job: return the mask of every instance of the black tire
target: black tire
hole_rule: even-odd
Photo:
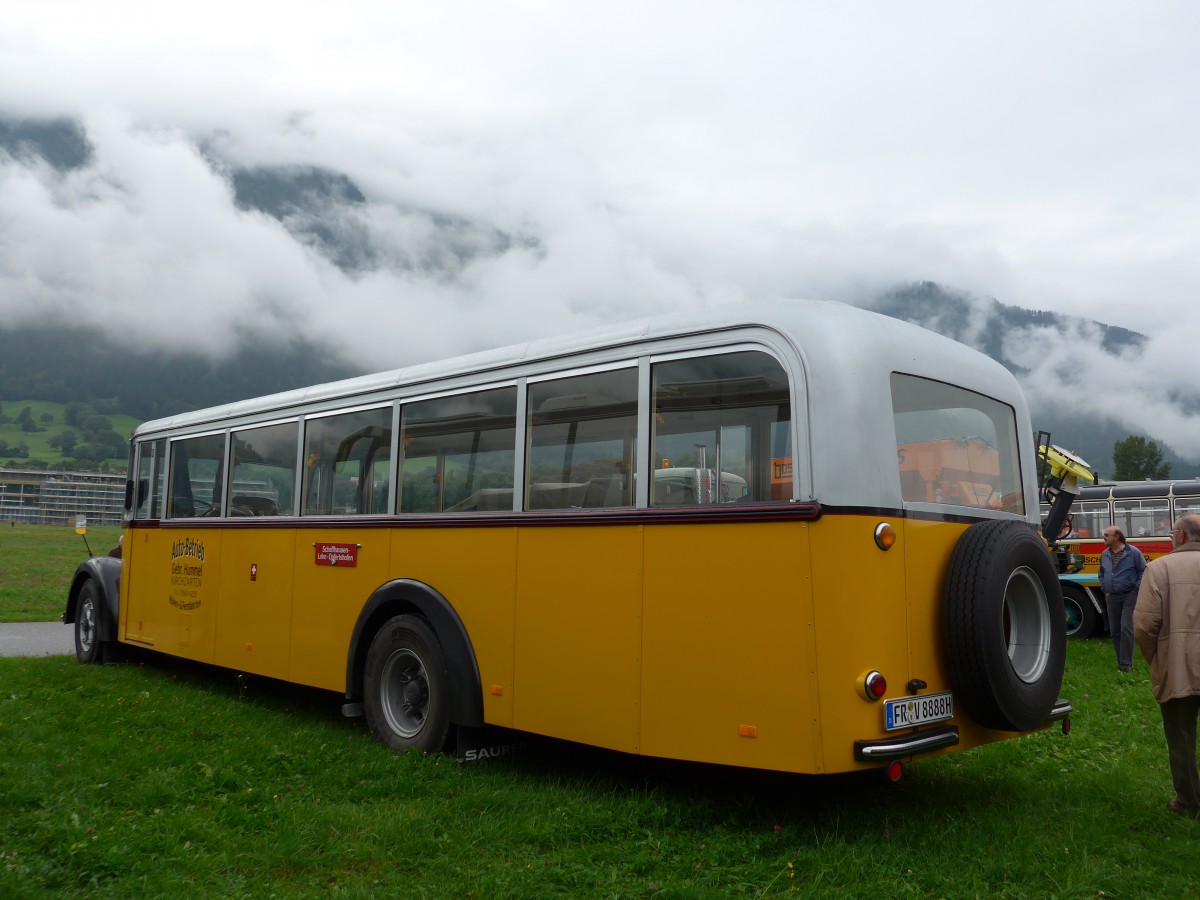
[[[449,681],[444,655],[436,637],[425,621],[415,616],[403,615],[388,620],[375,636],[368,652],[364,677],[364,712],[368,727],[375,738],[393,749],[404,751],[440,752],[446,744],[449,728]]]
[[[1065,631],[1067,639],[1078,638],[1087,638],[1095,635],[1100,624],[1100,618],[1085,590],[1075,584],[1062,584],[1062,588],[1065,617]]]
[[[972,525],[960,538],[952,554],[946,582],[943,612],[944,635],[952,686],[964,708],[981,725],[998,730],[1029,731],[1046,724],[1061,687],[1066,651],[1065,616],[1060,585],[1045,544],[1031,527],[1021,522],[994,520]]]
[[[101,658],[97,625],[100,614],[100,593],[94,580],[88,578],[81,586],[77,601],[74,625],[75,648],[78,661],[84,664],[91,664],[99,662]]]

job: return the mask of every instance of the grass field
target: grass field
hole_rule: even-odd
[[[1170,785],[1160,721],[1141,660],[1131,675],[1119,675],[1107,640],[1071,642],[1063,694],[1077,707],[1069,737],[1057,728],[986,748],[912,763],[900,785],[888,785],[878,776],[807,778],[650,760],[538,740],[524,754],[466,767],[445,756],[396,755],[370,740],[361,721],[340,718],[341,697],[152,655],[136,656],[118,666],[82,666],[69,657],[0,660],[0,896],[7,897],[522,897],[708,897],[817,896],[956,897],[1200,897],[1200,824],[1166,812]]]
[[[88,554],[83,538],[75,534],[74,527],[14,525],[0,522],[0,622],[57,621],[63,612],[71,579],[76,567]],[[104,555],[115,546],[120,536],[120,527],[90,527],[85,538],[95,555]]]

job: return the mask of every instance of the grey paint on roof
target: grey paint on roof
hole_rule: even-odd
[[[770,346],[791,372],[798,388],[795,402],[797,444],[810,450],[809,467],[797,467],[803,493],[834,505],[901,507],[890,393],[890,373],[903,372],[952,383],[1012,404],[1019,436],[1032,434],[1028,411],[1015,378],[1004,367],[979,352],[928,330],[882,315],[831,301],[778,300],[734,304],[628,322],[277,394],[147,422],[138,429],[138,435],[225,426],[229,419],[283,418],[319,404],[362,403],[450,387],[467,387],[583,365],[617,362],[648,352],[670,352],[752,337]],[[1022,471],[1030,520],[1036,522],[1036,483],[1032,454],[1023,448]]]

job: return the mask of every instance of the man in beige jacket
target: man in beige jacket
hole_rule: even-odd
[[[1200,515],[1185,515],[1179,519],[1172,531],[1173,552],[1153,561],[1147,566],[1139,592],[1133,619],[1135,641],[1150,666],[1152,688],[1161,710],[1172,777],[1176,794],[1168,804],[1170,810],[1195,818],[1200,815],[1200,782],[1196,754],[1197,717],[1200,712]]]

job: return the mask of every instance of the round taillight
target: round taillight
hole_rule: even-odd
[[[891,783],[896,783],[900,781],[903,775],[903,763],[897,760],[891,762],[886,769],[886,776]]]
[[[877,525],[874,532],[874,538],[875,542],[880,549],[885,551],[891,548],[895,544],[896,538],[896,532],[893,526],[885,521]]]
[[[864,694],[868,700],[876,701],[882,698],[887,692],[887,684],[886,679],[879,671],[873,670],[864,676],[863,685]]]

